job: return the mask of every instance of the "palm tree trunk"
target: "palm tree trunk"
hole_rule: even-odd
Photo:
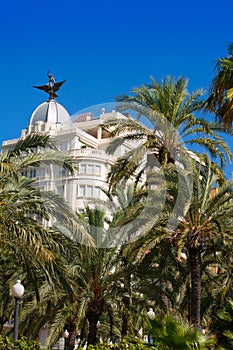
[[[123,305],[122,320],[121,337],[123,338],[127,335],[128,329],[128,321],[130,302],[130,296],[129,298],[130,292],[131,278],[129,274],[126,274],[125,278],[124,279],[124,284],[122,300]],[[126,267],[127,267],[127,262],[126,258],[123,258],[123,266]]]
[[[96,345],[97,341],[97,325],[99,318],[99,317],[96,313],[89,310],[87,314],[87,318],[89,323],[89,328],[87,341],[87,345]]]
[[[76,334],[76,324],[72,323],[69,328],[70,332],[68,339],[68,350],[73,350],[75,348]]]
[[[127,334],[128,328],[128,316],[129,302],[129,298],[124,296],[123,295],[122,301],[124,305],[124,309],[122,315],[122,324],[121,335],[123,339]]]
[[[109,338],[110,336],[110,342],[114,341],[113,340],[113,317],[114,316],[110,315],[110,333]]]
[[[163,280],[162,279],[160,285],[161,283],[162,290],[160,294],[160,298],[162,303],[162,306],[165,311],[165,312],[169,312],[168,311],[171,306],[170,304],[171,304],[169,299],[167,295],[164,290],[167,286],[167,282]]]
[[[201,250],[195,247],[189,247],[189,259],[190,265],[191,279],[190,312],[190,316],[189,318],[191,322],[197,329],[201,330],[201,318],[200,314],[201,306]]]
[[[86,325],[86,318],[84,318],[80,334],[80,340],[78,348],[79,347],[83,347],[85,343],[84,340],[85,340],[84,337]]]
[[[104,304],[103,300],[98,300],[100,301],[94,300],[92,300],[89,304],[88,310],[86,314],[86,317],[89,323],[89,327],[87,341],[87,345],[96,345],[97,341],[97,325],[100,317],[103,311]]]

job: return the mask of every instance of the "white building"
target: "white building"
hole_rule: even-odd
[[[51,74],[48,74],[49,79],[49,83],[36,88],[43,90],[49,94],[49,99],[38,106],[32,113],[28,127],[21,131],[21,139],[31,133],[39,133],[48,135],[52,138],[59,149],[75,157],[79,166],[79,172],[74,176],[70,176],[68,172],[61,168],[49,165],[41,165],[40,168],[31,169],[27,176],[37,178],[37,184],[43,190],[53,191],[64,196],[65,200],[69,203],[74,210],[82,210],[87,202],[95,198],[104,199],[104,195],[100,190],[106,183],[106,176],[112,163],[116,158],[124,153],[131,146],[126,144],[118,149],[114,156],[106,153],[106,149],[110,142],[109,134],[100,125],[109,117],[120,118],[124,116],[115,110],[105,112],[104,108],[101,109],[98,117],[94,119],[91,112],[77,115],[73,121],[66,108],[56,101],[56,92],[64,81],[57,84]],[[19,139],[8,140],[3,142],[2,147],[3,151],[16,143]]]

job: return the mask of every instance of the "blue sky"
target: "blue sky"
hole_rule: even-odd
[[[158,80],[169,75],[176,77],[183,76],[189,79],[189,91],[199,88],[208,89],[213,76],[215,63],[218,58],[226,55],[228,44],[233,41],[233,0],[205,0],[192,2],[179,0],[175,1],[137,0],[105,0],[93,1],[67,0],[47,1],[43,0],[19,1],[13,0],[1,4],[0,18],[1,40],[0,72],[1,80],[1,127],[0,140],[18,137],[21,129],[25,128],[35,107],[46,100],[47,96],[44,92],[32,88],[32,85],[42,85],[47,83],[47,72],[49,68],[57,81],[67,79],[59,93],[58,101],[72,114],[86,107],[113,101],[115,96],[127,93],[133,87],[149,82],[151,74]]]

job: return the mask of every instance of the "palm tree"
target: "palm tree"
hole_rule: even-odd
[[[98,202],[89,204],[86,208],[84,213],[78,215],[83,225],[84,231],[89,233],[94,240],[95,246],[91,248],[86,245],[81,245],[77,241],[77,251],[70,262],[73,266],[74,280],[76,284],[74,296],[70,299],[70,295],[62,296],[61,300],[52,308],[56,310],[56,316],[51,324],[51,332],[49,336],[50,343],[58,335],[57,332],[61,333],[66,324],[69,331],[69,325],[73,323],[74,332],[80,331],[82,340],[85,342],[85,338],[84,333],[88,333],[86,337],[88,344],[95,344],[97,341],[97,326],[99,321],[108,314],[109,326],[111,337],[116,330],[116,323],[119,325],[122,321],[122,328],[124,328],[124,315],[129,314],[129,307],[128,303],[124,303],[125,299],[129,300],[129,289],[126,290],[126,278],[131,274],[125,272],[125,267],[122,262],[121,249],[122,242],[130,235],[132,229],[121,229],[124,225],[126,226],[137,214],[140,210],[140,199],[143,194],[143,188],[131,184],[123,194],[120,187],[116,189],[114,193],[104,192],[110,200],[103,203]],[[123,316],[123,320],[119,320],[116,316],[116,311]],[[69,346],[72,350],[72,339],[68,339]],[[111,212],[105,208],[112,208]],[[120,287],[124,282],[124,288]]]
[[[164,193],[165,203],[154,224],[149,230],[144,220],[144,228],[141,233],[141,238],[135,243],[140,253],[146,246],[150,249],[167,237],[172,243],[172,237],[176,237],[179,243],[178,248],[182,247],[182,243],[187,245],[191,274],[191,285],[190,320],[196,327],[200,329],[201,255],[204,245],[200,244],[198,227],[193,234],[193,223],[189,222],[194,215],[188,216],[193,207],[198,209],[201,200],[206,201],[207,193],[211,191],[212,181],[223,182],[224,176],[215,163],[210,162],[206,156],[202,158],[198,152],[188,152],[184,145],[195,144],[207,150],[212,159],[217,159],[223,167],[227,158],[231,160],[231,153],[228,146],[220,135],[225,130],[220,123],[209,122],[194,115],[201,107],[202,103],[199,99],[201,91],[196,91],[190,95],[187,91],[187,80],[181,78],[176,81],[168,77],[160,86],[154,79],[150,86],[143,86],[133,90],[133,96],[123,96],[118,98],[122,110],[130,109],[137,112],[139,118],[144,115],[153,127],[149,129],[137,121],[131,118],[114,119],[105,122],[104,126],[115,138],[109,148],[109,152],[113,152],[126,141],[133,141],[137,146],[127,152],[113,165],[109,176],[110,188],[114,190],[121,179],[127,180],[132,179],[132,175],[143,182],[142,173],[146,172],[146,181],[150,180],[151,169],[161,168],[164,175],[167,188]],[[182,188],[181,198],[189,193],[191,198],[186,198],[183,208],[179,208],[178,211],[172,211],[172,203],[180,205],[178,198],[179,192],[178,186]],[[187,170],[194,176],[193,199],[188,186],[184,187],[186,179],[192,183],[192,178],[188,179]],[[158,193],[159,184],[157,180],[161,173],[153,171],[153,182],[148,184],[156,187]],[[156,209],[160,204],[155,194],[153,202],[146,205]],[[175,230],[175,225],[171,225],[174,216],[176,216],[177,222],[183,217],[178,230]],[[186,210],[191,231],[186,234],[184,224],[186,217]],[[214,214],[215,219],[212,224],[216,236],[219,232],[213,223],[221,219],[221,214],[218,219]],[[152,216],[153,211],[146,210],[145,220],[149,221],[148,216]],[[225,193],[231,190],[229,182],[221,191],[226,188]],[[198,168],[197,172],[193,169],[191,157]],[[177,181],[181,173],[184,180],[181,184]],[[203,170],[202,183],[198,184]],[[188,208],[188,200],[191,200],[191,204]],[[223,211],[227,208],[219,206]],[[230,202],[230,195],[226,198]]]
[[[148,127],[129,117],[111,119],[106,121],[103,125],[114,139],[108,149],[108,153],[114,153],[117,148],[127,141],[135,142],[133,149],[125,152],[112,167],[109,176],[110,185],[114,187],[120,178],[128,179],[135,171],[138,178],[148,164],[142,161],[147,154],[147,161],[152,160],[154,155],[153,165],[160,165],[165,166],[176,162],[183,163],[187,167],[189,163],[188,161],[191,153],[187,151],[185,147],[190,145],[207,151],[212,158],[218,160],[223,167],[227,159],[231,161],[231,153],[227,144],[221,136],[222,131],[232,133],[231,129],[226,131],[220,123],[209,122],[194,115],[202,108],[202,102],[200,98],[203,93],[201,89],[189,94],[187,90],[188,81],[183,78],[179,78],[176,82],[173,78],[168,77],[159,84],[154,78],[151,84],[132,89],[132,95],[124,95],[117,98],[120,110],[125,111],[136,112],[138,119],[143,118]],[[197,151],[191,151],[195,154],[200,155]]]
[[[139,246],[135,247],[131,246],[127,253],[130,258],[134,260],[134,269],[133,273],[137,282],[134,284],[140,294],[141,292],[144,297],[153,302],[155,311],[159,313],[165,314],[172,310],[180,313],[184,315],[187,309],[188,290],[189,282],[189,269],[186,261],[178,258],[176,248],[170,243],[168,239],[164,239],[157,244],[155,243],[155,247],[148,249],[150,244],[143,245],[142,242],[138,242]],[[149,239],[148,235],[144,239],[149,243]]]
[[[70,335],[68,339],[68,348],[73,350],[75,337],[78,330],[82,333],[80,337],[84,337],[82,329],[88,328],[87,333],[87,344],[94,345],[97,341],[97,330],[99,320],[106,306],[112,304],[112,288],[115,283],[116,278],[115,270],[118,264],[118,255],[119,247],[117,246],[112,248],[107,246],[108,238],[108,234],[112,234],[112,230],[105,228],[106,222],[106,215],[105,210],[100,207],[96,208],[87,206],[85,212],[79,215],[84,231],[88,232],[96,245],[91,247],[85,244],[81,244],[77,239],[76,246],[77,249],[75,254],[71,255],[70,266],[73,276],[73,280],[75,285],[72,297],[68,290],[63,292],[62,297],[57,300],[54,304],[55,313],[54,318],[51,322],[51,327],[48,340],[51,344],[65,328],[69,331]]]
[[[148,326],[148,330],[153,337],[154,343],[155,345],[159,345],[159,348],[164,349],[178,350],[203,349],[203,350],[210,346],[214,344],[214,339],[203,335],[196,329],[185,321],[181,319],[176,319],[170,316],[167,316],[161,320],[157,318],[150,320]]]
[[[71,173],[75,172],[76,166],[73,159],[58,152],[47,136],[31,135],[20,141],[11,149],[2,153],[0,159],[0,251],[1,273],[0,287],[4,292],[2,296],[1,318],[8,314],[9,286],[20,276],[27,290],[33,292],[35,296],[35,300],[39,301],[41,295],[40,284],[48,283],[53,294],[58,286],[64,285],[65,275],[68,279],[64,256],[72,252],[72,239],[74,235],[85,238],[86,243],[90,242],[76,215],[60,196],[50,193],[43,194],[35,184],[35,179],[28,179],[23,175],[26,169],[37,166],[44,162],[68,168]],[[52,227],[42,225],[42,220],[47,222],[52,218],[58,218]],[[26,295],[23,301],[28,302]],[[43,148],[39,153],[38,147]]]
[[[194,182],[192,200],[188,210],[184,217],[180,218],[180,222],[172,237],[178,248],[178,255],[183,249],[187,251],[187,255],[190,268],[191,280],[190,303],[190,313],[189,318],[192,324],[201,330],[201,297],[202,265],[202,260],[203,252],[211,248],[216,251],[219,247],[219,242],[224,234],[226,239],[227,235],[231,234],[232,230],[233,200],[233,194],[232,190],[233,180],[225,183],[222,186],[215,188],[217,178],[211,170],[211,164],[206,156],[204,160],[205,165],[194,171]]]
[[[83,251],[82,265],[79,274],[80,297],[86,305],[85,308],[85,318],[87,319],[89,326],[87,341],[88,344],[96,344],[97,338],[97,325],[106,304],[109,304],[108,299],[112,300],[112,289],[117,280],[117,271],[119,264],[119,245],[117,244],[113,247],[108,247],[109,234],[112,235],[115,229],[111,227],[111,223],[108,224],[108,228],[105,228],[105,221],[106,215],[105,210],[101,210],[96,208],[92,209],[87,206],[86,211],[87,218],[86,225],[86,229],[94,239],[96,244],[96,248],[89,249],[84,246],[82,247]]]
[[[48,346],[53,345],[57,340],[59,336],[63,338],[63,333],[66,328],[66,321],[69,320],[69,327],[70,337],[75,343],[76,331],[71,332],[71,328],[74,324],[72,320],[74,314],[74,310],[78,310],[77,303],[76,284],[74,278],[74,267],[71,262],[73,260],[73,256],[78,255],[77,247],[65,237],[58,232],[57,237],[58,242],[62,244],[62,248],[55,250],[56,249],[51,250],[54,255],[56,254],[52,267],[53,271],[50,272],[50,280],[46,279],[40,269],[34,267],[34,272],[39,282],[37,288],[39,293],[34,292],[33,280],[28,281],[23,301],[23,308],[20,314],[21,331],[26,335],[36,339],[41,329],[46,325],[48,326],[49,334],[46,340]],[[58,325],[56,332],[53,332],[53,325],[57,323]],[[59,312],[62,308],[63,315]],[[61,321],[65,318],[64,325]],[[77,309],[72,309],[71,306]]]
[[[216,74],[212,82],[208,99],[205,102],[205,109],[214,113],[219,120],[223,123],[225,127],[231,127],[233,120],[233,42],[228,47],[228,53],[227,57],[222,58],[218,59],[215,70],[216,70]]]
[[[156,301],[157,305],[163,301],[163,310],[172,308],[184,312],[184,305],[188,311],[190,321],[196,328],[201,329],[201,300],[202,292],[201,283],[205,271],[218,263],[217,258],[220,254],[216,254],[223,246],[223,240],[230,239],[232,231],[232,217],[233,213],[232,188],[233,180],[224,183],[216,189],[217,175],[212,172],[212,165],[208,158],[203,156],[200,160],[199,166],[194,162],[193,177],[194,184],[192,199],[185,215],[179,214],[177,221],[178,227],[169,227],[167,224],[173,214],[170,210],[166,211],[168,207],[167,204],[153,226],[148,231],[146,227],[142,230],[140,238],[136,241],[130,243],[124,248],[124,252],[130,261],[145,262],[149,259],[153,259],[150,265],[153,269],[152,282],[146,280],[141,283],[141,291]],[[183,264],[179,264],[181,257],[186,252],[187,260],[185,266],[188,262],[190,269],[190,278],[189,280],[188,271]],[[152,283],[155,291],[154,297],[147,291],[146,287],[150,288],[150,283]],[[177,247],[177,269],[175,265],[174,247]],[[180,283],[180,289],[176,287],[176,282],[186,280],[185,284]],[[142,276],[146,276],[145,275],[142,264],[141,269]],[[189,299],[189,304],[184,303],[185,297]],[[173,267],[168,265],[170,260],[173,261]],[[163,250],[162,259],[158,253]],[[204,256],[208,251],[208,260]],[[219,278],[224,279],[224,275],[221,274]],[[157,273],[155,266],[159,266]],[[176,306],[176,300],[180,301]],[[153,260],[154,252],[156,258]],[[162,291],[160,287],[164,287]]]
[[[60,224],[61,220],[68,224],[69,223],[78,226],[77,218],[75,214],[67,204],[58,196],[52,193],[47,192],[43,196],[43,192],[35,184],[35,179],[26,178],[23,174],[26,169],[39,166],[43,162],[50,164],[55,164],[64,167],[74,174],[77,167],[74,159],[58,152],[52,144],[47,136],[35,135],[30,135],[23,140],[19,140],[15,146],[2,154],[0,158],[0,187],[1,191],[0,198],[1,233],[0,236],[1,246],[6,247],[23,250],[25,244],[25,250],[30,246],[34,253],[34,257],[40,257],[44,259],[46,254],[48,259],[51,260],[52,256],[47,250],[46,246],[52,237],[52,230],[47,229],[41,225],[41,220],[49,221],[52,217],[62,219],[54,225]],[[38,147],[44,147],[45,151],[38,152]],[[81,235],[83,232],[80,225],[79,232]],[[53,150],[46,151],[46,147]]]

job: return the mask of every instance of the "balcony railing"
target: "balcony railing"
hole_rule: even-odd
[[[69,153],[73,156],[83,158],[87,157],[88,158],[97,158],[105,160],[110,160],[112,161],[115,157],[112,155],[107,154],[104,150],[88,149],[84,149],[86,148],[82,149],[70,150]]]

